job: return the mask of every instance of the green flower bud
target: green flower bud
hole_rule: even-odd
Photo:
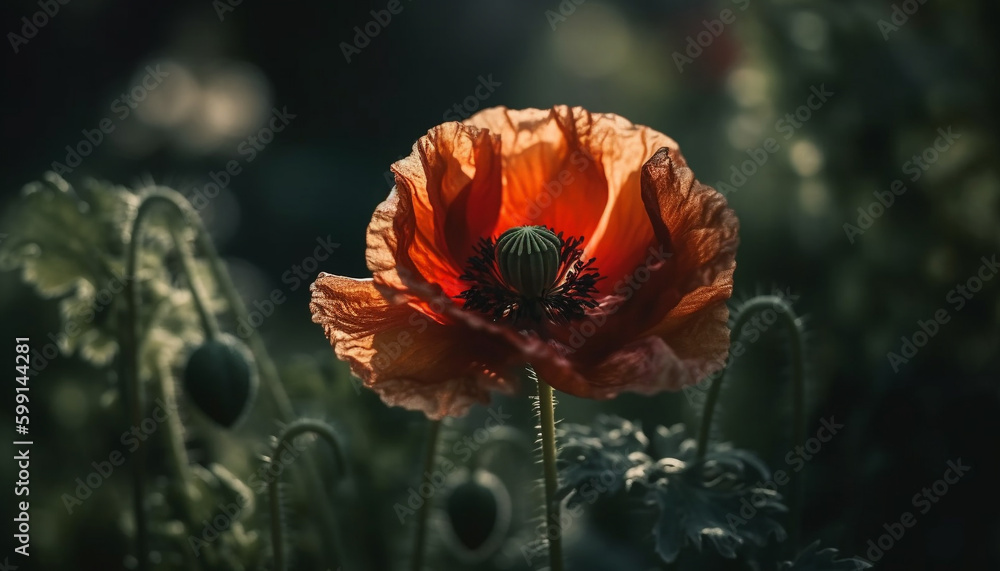
[[[230,334],[223,334],[212,340],[208,340],[191,353],[183,373],[183,388],[190,401],[207,416],[223,427],[232,427],[249,409],[256,391],[257,383],[256,368],[251,354],[244,344]]]
[[[444,503],[449,525],[446,529],[445,542],[459,558],[467,562],[476,562],[484,560],[493,555],[505,539],[510,528],[512,506],[509,493],[501,480],[495,474],[483,469],[477,469],[471,473],[467,470],[458,473],[452,480],[448,495]]]
[[[502,277],[509,286],[528,298],[537,298],[542,296],[555,282],[558,277],[562,242],[552,231],[542,226],[522,226],[509,229],[498,238],[495,249],[497,264]]]

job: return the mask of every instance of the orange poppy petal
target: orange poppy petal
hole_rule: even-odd
[[[672,278],[682,299],[664,315],[663,296],[657,298],[655,291],[640,291],[636,297],[649,303],[660,301],[659,310],[651,313],[659,320],[652,323],[646,333],[657,335],[667,335],[691,316],[731,297],[738,239],[739,221],[723,196],[712,188],[697,181],[689,168],[677,165],[665,151],[659,151],[643,168],[643,196],[658,238],[671,244],[675,274]],[[728,329],[724,340],[728,344]]]
[[[452,296],[467,288],[458,279],[475,243],[486,228],[492,228],[499,213],[502,194],[500,148],[498,138],[483,130],[457,123],[446,123],[432,129],[415,143],[412,154],[391,166],[396,178],[395,191],[378,207],[369,226],[368,263],[377,280],[399,287],[401,283],[395,273],[396,265],[409,270],[423,280],[439,284]]]
[[[648,127],[636,125],[615,114],[590,112],[580,107],[557,106],[549,110],[511,110],[501,107],[484,110],[468,119],[467,123],[500,134],[503,146],[505,186],[504,206],[494,234],[499,234],[510,227],[525,224],[543,224],[572,236],[586,237],[584,257],[597,257],[597,266],[603,275],[615,278],[598,283],[601,294],[607,294],[615,280],[631,271],[646,255],[645,251],[653,243],[654,235],[640,192],[640,174],[642,166],[658,149],[667,148],[676,164],[686,165],[674,140]]]
[[[690,169],[675,161],[669,148],[656,152],[643,168],[642,195],[651,225],[657,232],[656,243],[638,268],[633,268],[626,277],[611,276],[613,295],[605,298],[601,306],[588,314],[588,320],[599,327],[582,324],[573,325],[576,331],[591,327],[586,339],[586,357],[597,361],[623,342],[652,335],[665,338],[688,321],[690,317],[731,297],[738,235],[738,220],[721,195],[713,189],[696,181]],[[563,335],[560,340],[580,350],[581,335],[573,337]],[[720,332],[720,342],[728,344],[728,330]]]
[[[606,335],[618,335],[619,328],[641,332],[640,336],[665,334],[676,323],[699,311],[731,296],[738,236],[739,221],[721,194],[696,180],[691,169],[673,159],[673,154],[667,149],[660,149],[644,166],[642,172],[642,197],[658,243],[670,256],[664,264],[647,266],[650,271],[636,270],[631,274],[633,278],[650,277],[642,283],[634,279],[626,289],[630,297],[613,318]]]
[[[723,196],[714,189],[697,181],[691,169],[682,163],[677,162],[667,149],[660,149],[644,166],[642,172],[642,197],[656,236],[661,243],[668,244],[684,291],[713,283],[718,274],[733,267],[738,240],[739,221]],[[731,289],[731,278],[728,283]]]
[[[720,369],[725,363],[730,345],[730,330],[728,325],[729,311],[726,301],[727,297],[703,307],[696,313],[692,313],[684,318],[672,315],[662,322],[658,328],[657,334],[670,346],[678,357],[691,363],[691,367],[700,366],[700,372],[692,382],[697,382],[702,378]]]
[[[583,347],[570,356],[570,365],[552,360],[535,362],[534,366],[543,379],[558,390],[584,398],[599,399],[611,399],[624,392],[651,394],[667,390],[676,391],[696,383],[720,369],[724,364],[729,345],[727,322],[728,312],[725,303],[718,303],[689,318],[682,329],[664,337],[654,335],[642,337],[617,348],[596,363],[581,363],[573,360],[573,356],[587,350]]]
[[[421,411],[431,418],[463,415],[472,404],[488,402],[490,391],[513,392],[515,378],[508,372],[514,351],[492,336],[464,328],[436,323],[406,305],[392,305],[375,289],[372,279],[360,280],[322,273],[311,286],[312,298],[310,306],[313,321],[322,325],[338,357],[348,362],[353,373],[390,405]]]
[[[512,227],[526,225],[544,225],[570,236],[591,236],[599,223],[609,196],[607,181],[599,160],[590,145],[586,131],[591,118],[584,109],[558,106],[549,110],[531,109],[515,110],[499,107],[483,110],[466,120],[466,124],[487,129],[501,138],[504,196],[499,219],[491,230],[494,236]]]
[[[609,198],[599,223],[587,240],[585,257],[597,257],[596,265],[607,278],[598,286],[602,293],[609,293],[613,284],[630,272],[647,257],[647,249],[654,244],[654,232],[643,202],[640,183],[641,168],[660,148],[666,148],[675,162],[686,165],[675,140],[647,127],[636,125],[616,114],[590,114],[578,108],[573,111],[577,114],[578,132],[584,133],[584,144],[599,162],[607,182]]]
[[[616,116],[562,106],[547,110],[487,109],[466,122],[437,126],[415,144],[412,155],[394,165],[397,187],[375,212],[368,230],[367,261],[374,280],[354,280],[323,274],[313,286],[313,320],[322,324],[339,357],[388,403],[423,411],[433,418],[461,414],[474,402],[486,402],[491,390],[511,390],[511,367],[530,362],[545,380],[558,389],[581,397],[607,399],[625,391],[652,393],[694,383],[723,365],[729,343],[727,299],[731,296],[739,223],[721,195],[695,179],[672,139]],[[454,296],[468,288],[459,278],[475,241],[523,224],[542,224],[570,236],[585,236],[585,256],[594,256],[605,279],[600,283],[599,306],[589,311],[586,322],[544,325],[538,333],[522,331],[461,308]]]

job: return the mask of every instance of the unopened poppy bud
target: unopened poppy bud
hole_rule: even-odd
[[[251,354],[244,344],[230,334],[221,334],[216,339],[208,340],[192,352],[188,359],[183,375],[183,388],[188,397],[204,414],[223,427],[231,427],[241,418],[251,405],[256,391],[257,377]]]
[[[497,265],[504,280],[509,286],[528,298],[542,297],[548,289],[553,286],[558,277],[562,240],[550,230],[542,226],[521,226],[508,229],[498,238],[495,249]]]
[[[501,480],[494,474],[483,469],[477,469],[473,472],[463,471],[451,488],[445,503],[445,508],[450,525],[447,529],[446,541],[460,558],[467,561],[475,561],[487,558],[495,552],[506,536],[510,525],[511,504],[509,492]]]

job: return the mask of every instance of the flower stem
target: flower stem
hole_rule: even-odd
[[[166,207],[173,214],[172,225],[183,223],[194,229],[196,246],[203,254],[208,263],[213,277],[237,320],[249,324],[248,311],[208,233],[194,209],[180,193],[165,187],[158,187],[144,193],[132,225],[126,265],[125,302],[122,330],[122,374],[132,425],[139,426],[143,416],[143,387],[139,381],[138,352],[139,327],[138,318],[139,294],[135,284],[138,261],[139,233],[146,215],[157,205]],[[256,329],[251,329],[247,343],[259,368],[260,377],[277,409],[277,416],[280,421],[292,422],[296,413],[280,379],[277,369]],[[133,502],[135,507],[138,571],[148,570],[148,534],[144,503],[145,493],[145,452],[140,446],[135,455],[133,475]],[[314,507],[318,512],[327,536],[337,535],[338,526],[316,465],[310,457],[304,457],[303,461],[303,477]],[[187,269],[189,280],[198,310],[206,329],[206,335],[212,335],[214,319],[195,290],[196,277]],[[324,542],[328,557],[332,562],[342,554],[333,552],[335,542]],[[186,249],[181,248],[182,260],[187,268],[193,268],[193,261],[184,259]]]
[[[327,441],[334,450],[339,471],[338,477],[342,477],[346,470],[346,466],[339,443],[332,429],[323,422],[307,419],[300,419],[287,426],[278,437],[268,461],[269,465],[269,472],[275,468],[284,449],[288,445],[298,436],[308,432],[318,435]],[[273,477],[268,483],[274,564],[274,570],[279,571],[285,571],[285,567],[282,508],[279,491],[279,477]],[[335,551],[341,552],[338,535],[334,534],[332,538],[335,544]],[[280,470],[272,472],[280,475]]]
[[[538,396],[539,424],[543,469],[546,515],[546,524],[543,529],[556,529],[556,534],[548,533],[549,571],[563,571],[561,535],[560,503],[556,495],[558,488],[558,471],[556,463],[557,449],[555,431],[555,401],[552,387],[539,378],[532,367],[528,366],[528,376],[536,381]]]
[[[433,495],[425,499],[418,512],[417,517],[414,547],[411,556],[411,571],[422,571],[425,550],[426,534]],[[434,470],[441,426],[441,420],[431,420],[428,427],[427,442],[421,476]]]
[[[190,222],[197,230],[197,244],[209,263],[212,274],[237,321],[243,323],[251,322],[248,310],[223,261],[217,252],[207,232],[197,217],[192,213],[188,218]],[[266,387],[277,410],[277,416],[280,421],[288,423],[295,419],[295,411],[291,401],[280,379],[277,368],[267,351],[266,347],[256,328],[250,328],[249,336],[245,340],[253,355],[258,366],[262,384]],[[331,501],[323,486],[318,467],[311,457],[304,457],[302,475],[313,508],[317,511],[326,536],[337,537],[339,528],[338,522],[330,507]],[[331,542],[324,542],[324,547],[327,551],[327,558],[333,563],[333,568],[337,568],[336,561],[343,560],[345,553],[341,550],[337,550],[333,547],[339,542],[339,538]],[[190,207],[185,200],[184,204],[190,212]]]
[[[176,389],[170,364],[163,359],[157,361],[156,382],[159,397],[167,413],[166,428],[164,435],[168,456],[177,480],[172,482],[178,491],[177,499],[184,524],[190,529],[196,522],[195,514],[196,510],[192,502],[192,476],[188,454],[184,442],[183,426],[177,415],[172,412],[177,410]],[[189,548],[185,553],[188,568],[196,570],[201,567],[198,561],[198,553]],[[215,563],[212,550],[206,550],[209,566]]]
[[[783,298],[773,295],[765,295],[752,298],[742,306],[735,320],[732,334],[735,342],[739,342],[744,327],[754,314],[769,310],[774,312],[787,331],[790,337],[789,348],[793,385],[792,398],[793,402],[792,437],[794,446],[803,446],[805,439],[805,410],[804,341],[797,317],[789,303]],[[728,366],[712,382],[703,411],[698,439],[697,456],[699,460],[703,459],[706,453],[713,416]],[[800,475],[796,472],[791,475],[789,508],[790,534],[790,546],[797,551],[800,533],[802,488]]]
[[[132,425],[139,426],[142,422],[145,409],[144,390],[139,378],[139,350],[140,340],[138,308],[140,304],[139,291],[136,285],[138,266],[138,255],[141,247],[143,226],[149,213],[159,206],[166,206],[171,212],[168,227],[186,273],[194,302],[207,337],[211,339],[218,336],[219,328],[216,318],[208,308],[204,289],[198,280],[191,251],[181,235],[180,223],[189,222],[195,217],[190,212],[190,208],[178,192],[157,189],[143,195],[130,229],[125,274],[126,278],[124,290],[125,305],[122,328],[122,355],[121,362],[123,385]],[[143,571],[148,568],[149,538],[145,507],[145,451],[143,447],[138,447],[133,465],[133,493],[134,515],[136,521],[137,569]],[[177,457],[176,442],[172,442],[171,447],[174,457],[185,464],[182,469],[178,464],[178,470],[183,480],[183,487],[187,488],[186,455]],[[163,384],[171,381],[158,379],[161,391],[168,388]],[[197,223],[196,228],[199,235],[204,234],[204,229]]]
[[[121,356],[120,363],[123,381],[122,390],[125,394],[131,422],[133,426],[141,425],[145,408],[144,390],[139,378],[139,363],[138,359],[139,339],[139,293],[135,283],[137,278],[138,255],[141,243],[141,231],[146,217],[155,205],[163,201],[164,197],[155,193],[144,196],[131,225],[126,262],[124,293],[125,309],[122,315],[121,334]],[[148,568],[149,540],[145,504],[145,448],[141,445],[135,452],[135,457],[132,462],[133,504],[136,532],[136,554],[138,571],[144,571]]]
[[[221,329],[213,312],[208,308],[208,298],[203,285],[198,278],[194,259],[189,246],[183,238],[176,222],[172,220],[169,225],[171,235],[182,262],[183,267],[187,277],[194,304],[198,314],[207,339],[212,340],[218,338]]]

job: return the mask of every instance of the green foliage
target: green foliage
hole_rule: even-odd
[[[578,503],[584,494],[594,495],[592,489],[604,490],[602,495],[613,495],[624,489],[641,497],[646,504],[655,508],[657,515],[653,533],[656,553],[666,562],[674,562],[684,547],[693,546],[700,550],[706,539],[722,557],[735,558],[741,548],[750,545],[763,546],[772,535],[780,541],[785,539],[785,531],[774,518],[786,510],[777,493],[762,485],[771,477],[768,468],[752,453],[722,445],[714,446],[703,459],[697,459],[695,441],[688,436],[680,423],[670,428],[658,427],[651,442],[634,423],[620,418],[601,416],[593,428],[565,424],[561,437],[565,444],[559,457],[564,467],[561,494]],[[597,488],[597,481],[605,485]]]
[[[697,459],[694,440],[686,437],[683,425],[678,424],[670,428],[658,427],[653,440],[653,447],[662,458],[634,467],[626,479],[629,486],[639,486],[646,491],[647,498],[659,507],[659,516],[654,531],[657,552],[667,562],[674,561],[683,546],[689,543],[700,549],[706,538],[723,557],[734,558],[741,547],[752,544],[763,546],[772,534],[780,541],[786,538],[784,529],[774,518],[786,510],[778,493],[763,486],[770,477],[769,469],[753,454],[724,444],[713,446],[703,459]]]
[[[101,181],[87,180],[79,192],[55,173],[47,173],[42,181],[28,184],[2,224],[9,234],[0,246],[0,270],[20,270],[21,279],[43,298],[59,300],[60,327],[54,335],[63,354],[76,354],[97,367],[108,366],[119,352],[129,284],[136,289],[139,373],[142,380],[173,384],[167,375],[180,364],[180,357],[203,340],[204,332],[187,280],[198,279],[208,296],[208,310],[216,312],[224,308],[206,260],[195,260],[190,276],[181,271],[168,217],[177,215],[158,205],[144,217],[140,236],[134,236],[136,219],[144,199],[157,189],[133,191]],[[199,558],[212,568],[249,569],[260,560],[261,548],[257,533],[244,528],[253,513],[255,498],[247,486],[220,464],[190,465],[182,447],[172,451],[176,455],[173,478],[156,480],[149,496],[152,534],[157,545],[168,546],[161,568],[195,567]],[[173,416],[167,426],[157,433],[183,443],[182,424]],[[195,232],[186,225],[178,230],[179,239],[189,243]],[[135,272],[128,272],[129,249],[135,248]]]
[[[26,185],[19,203],[7,215],[4,225],[10,234],[0,247],[0,268],[7,270],[20,269],[23,282],[32,285],[43,298],[63,297],[60,304],[62,327],[58,335],[60,350],[67,354],[79,351],[82,357],[100,366],[109,362],[116,352],[117,315],[120,305],[116,292],[121,292],[125,281],[123,256],[128,222],[138,206],[139,198],[124,188],[90,181],[79,194],[57,174],[47,173],[43,180]]]
[[[179,352],[202,339],[198,319],[189,291],[178,283],[170,264],[173,246],[163,214],[154,213],[143,228],[135,276],[126,275],[126,257],[134,219],[143,197],[143,191],[136,192],[106,182],[87,180],[79,191],[51,171],[40,181],[26,185],[19,200],[3,220],[9,234],[0,246],[0,270],[20,270],[22,280],[45,298],[59,298],[60,328],[54,335],[63,354],[77,354],[97,367],[109,364],[119,350],[120,316],[124,308],[123,292],[127,282],[134,279],[140,298],[140,331],[144,332],[140,357],[143,376],[147,378],[159,359],[175,360]],[[195,266],[202,283],[209,287],[213,310],[221,307],[206,265],[201,261]]]
[[[567,506],[572,508],[586,501],[586,497],[593,494],[592,490],[605,489],[604,494],[611,495],[621,491],[625,485],[625,473],[629,468],[646,459],[644,452],[650,443],[639,426],[618,417],[600,415],[592,426],[563,423],[557,432],[560,449],[557,465],[560,473],[561,486],[557,496],[561,499],[567,498]]]
[[[872,567],[870,563],[858,558],[838,559],[839,555],[838,550],[833,548],[819,549],[820,542],[816,541],[804,549],[799,555],[794,562],[784,562],[779,565],[778,571],[858,571]]]
[[[260,518],[255,518],[256,499],[251,489],[221,464],[211,463],[207,467],[195,464],[190,467],[191,477],[184,480],[161,480],[162,490],[153,494],[151,515],[154,522],[162,522],[154,526],[158,542],[170,547],[164,550],[176,560],[164,562],[164,569],[191,568],[201,561],[213,569],[228,569],[239,571],[256,568],[255,562],[259,563],[263,558],[264,547],[260,533],[249,528],[260,525]],[[156,499],[165,500],[161,504]]]

